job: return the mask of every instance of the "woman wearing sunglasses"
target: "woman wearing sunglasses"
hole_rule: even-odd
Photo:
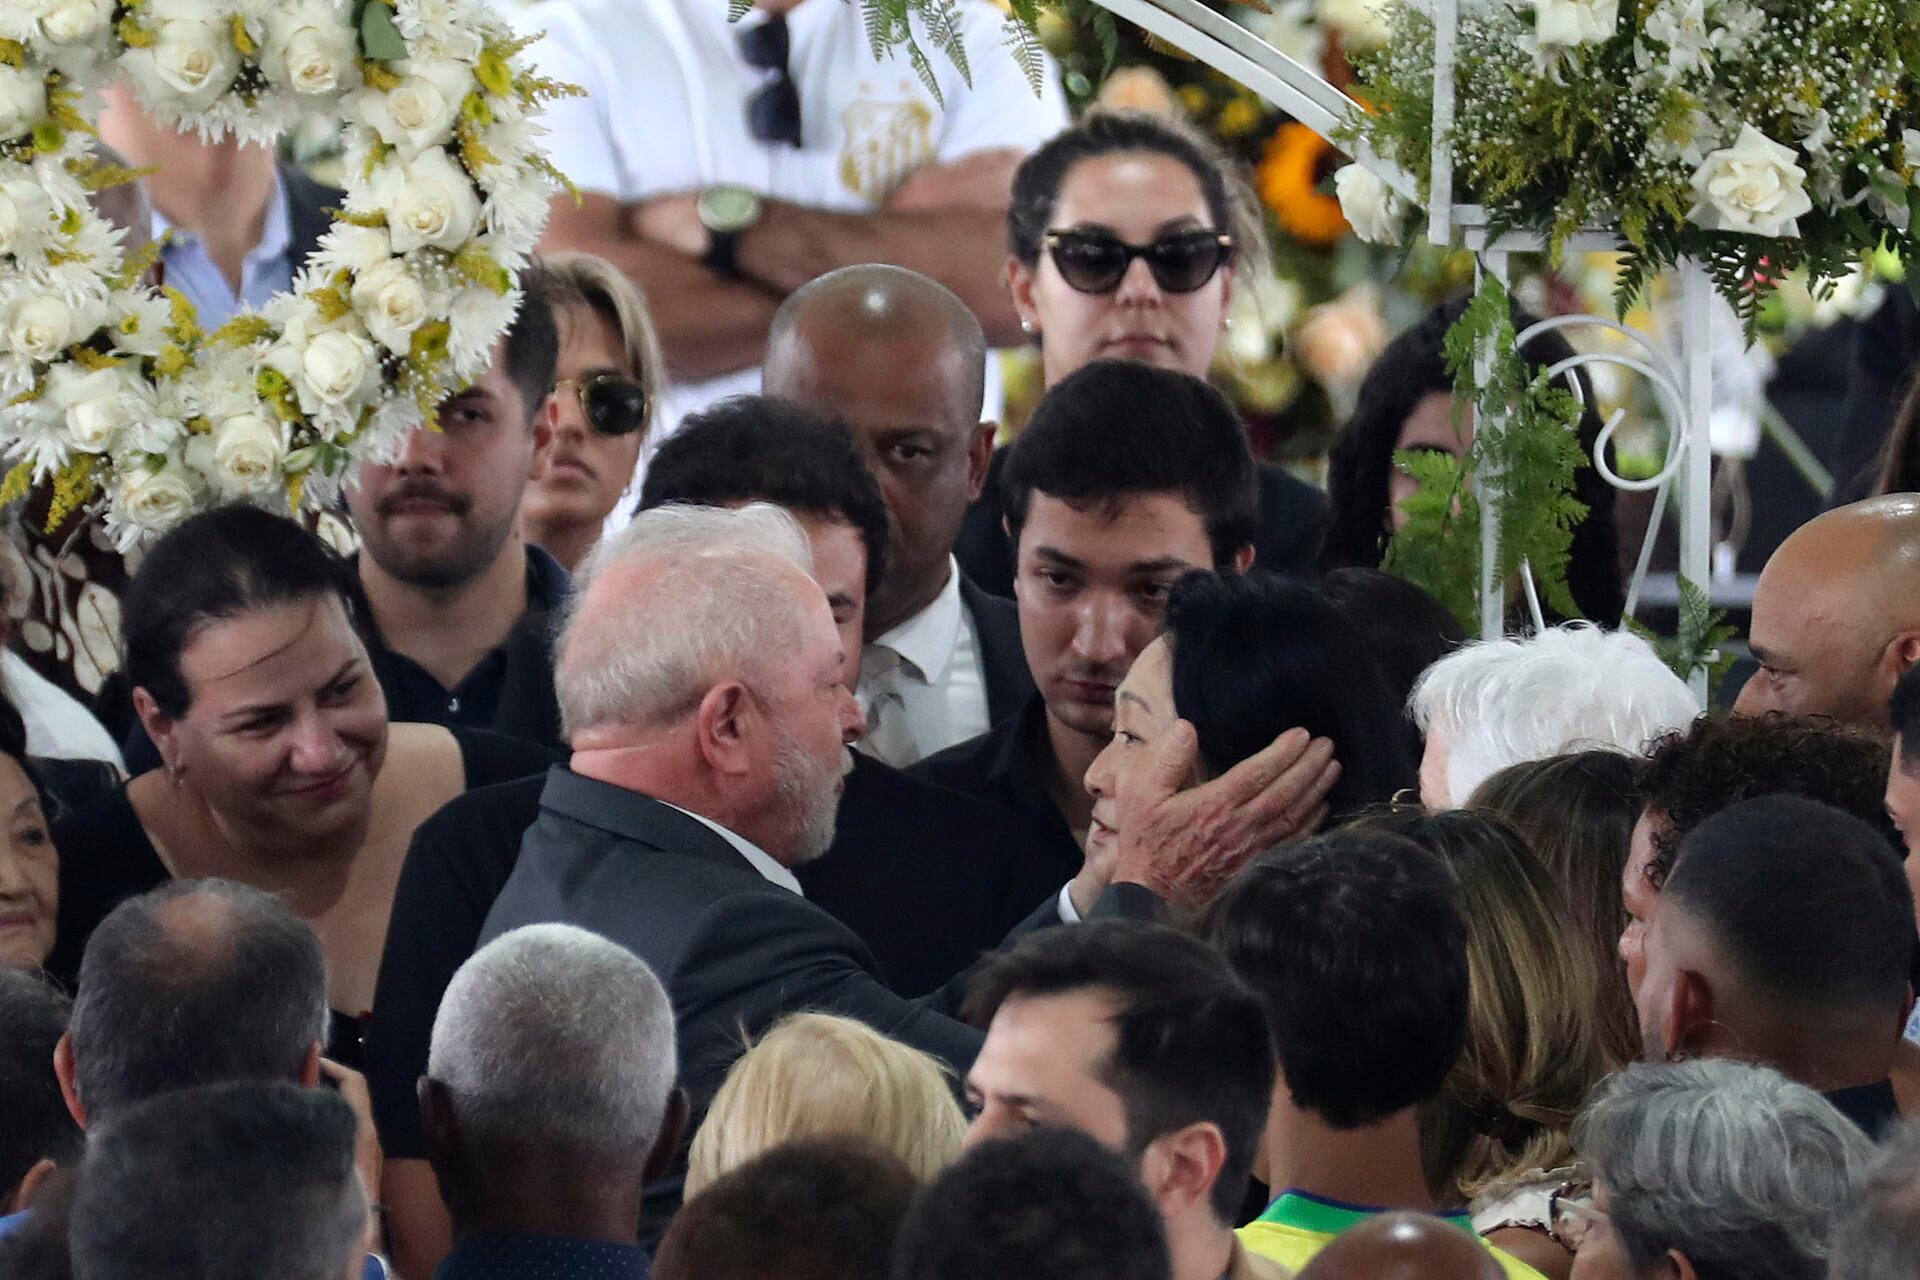
[[[1212,367],[1225,326],[1238,262],[1264,262],[1268,248],[1262,218],[1245,182],[1211,142],[1182,123],[1146,113],[1095,110],[1032,153],[1015,174],[1009,211],[1008,283],[1023,328],[1039,347],[1045,384],[1052,386],[1097,358],[1133,359],[1203,377]],[[1270,464],[1260,474],[1261,527],[1256,539],[1256,563],[1267,569],[1304,571],[1310,566],[1322,499],[1318,490]],[[1012,557],[1003,532],[998,483],[1004,452],[995,457],[982,498],[970,510],[956,552],[969,577],[988,590],[1011,596]]]
[[[591,254],[566,252],[541,258],[555,285],[554,304],[560,339],[555,388],[543,409],[551,429],[551,442],[538,458],[522,505],[526,535],[572,571],[599,537],[605,520],[631,489],[652,416],[662,364],[657,339],[641,295],[620,270]]]

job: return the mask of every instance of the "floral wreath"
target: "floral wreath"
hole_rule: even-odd
[[[526,72],[516,60],[530,40],[515,37],[477,0],[10,0],[0,8],[0,450],[13,465],[0,483],[0,503],[51,480],[50,529],[82,509],[99,512],[117,546],[128,551],[212,502],[241,499],[293,511],[332,501],[353,463],[390,457],[407,431],[483,370],[520,304],[516,280],[544,226],[551,189],[563,181],[536,144],[542,102],[576,91]],[[185,295],[141,282],[160,251],[154,244],[122,258],[122,232],[93,211],[87,193],[138,176],[102,162],[92,148],[99,89],[118,69],[156,120],[210,138],[269,144],[304,111],[336,111],[344,121],[345,206],[287,292],[204,333]]]

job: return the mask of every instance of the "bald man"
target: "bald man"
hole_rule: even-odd
[[[1844,724],[1883,735],[1890,732],[1888,705],[1896,680],[1920,658],[1920,496],[1901,494],[1862,501],[1827,512],[1798,529],[1772,554],[1761,576],[1753,600],[1750,645],[1760,667],[1743,688],[1734,709],[1743,715],[1777,711],[1828,716]]]
[[[1300,1274],[1298,1280],[1504,1280],[1501,1267],[1473,1235],[1433,1217],[1408,1212],[1380,1214],[1351,1229],[1326,1246]]]
[[[960,297],[930,278],[902,268],[876,264],[848,267],[818,278],[789,296],[774,319],[764,371],[765,394],[831,411],[850,423],[864,459],[878,481],[889,512],[889,564],[882,582],[869,599],[858,694],[870,727],[860,749],[901,769],[1013,716],[1032,690],[1012,603],[980,591],[961,575],[952,551],[968,506],[982,492],[996,428],[980,420],[987,350],[982,326]]]

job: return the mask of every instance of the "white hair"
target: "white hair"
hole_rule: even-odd
[[[790,567],[812,574],[811,544],[788,512],[759,502],[736,509],[667,504],[641,513],[620,533],[597,544],[584,567],[559,638],[555,675],[556,692],[566,735],[611,724],[665,725],[688,713],[715,683],[734,678],[761,685],[768,666],[790,657],[805,643]],[[643,589],[619,593],[592,590],[597,579],[615,570],[647,570]]]
[[[630,951],[586,930],[559,923],[516,928],[489,943],[460,966],[448,986],[433,1024],[427,1074],[446,1089],[463,1135],[478,1147],[541,1147],[639,1167],[656,1143],[677,1074],[675,1018],[667,993],[651,969]]]
[[[1505,767],[1581,749],[1610,748],[1638,755],[1657,736],[1690,724],[1702,710],[1690,687],[1667,667],[1645,640],[1627,631],[1607,631],[1583,622],[1545,629],[1532,637],[1472,643],[1438,660],[1417,680],[1409,700],[1411,714],[1423,733],[1445,735],[1447,752],[1447,780],[1451,802],[1461,805],[1484,780]]]

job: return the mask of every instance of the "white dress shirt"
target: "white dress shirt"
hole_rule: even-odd
[[[954,14],[970,62],[971,87],[947,55],[936,52],[917,16],[912,31],[928,55],[942,94],[936,101],[901,53],[875,61],[860,6],[840,0],[805,0],[788,13],[789,73],[800,99],[802,147],[759,141],[748,130],[745,105],[771,74],[745,63],[738,36],[764,18],[753,14],[731,25],[723,0],[546,0],[510,15],[523,33],[545,35],[527,53],[543,74],[584,88],[587,96],[554,100],[545,107],[546,145],[556,166],[582,191],[609,194],[625,204],[727,184],[812,208],[855,213],[878,210],[913,171],[992,149],[1032,150],[1068,124],[1065,99],[1051,65],[1038,98],[1004,43],[1004,13],[987,0],[958,0]],[[648,452],[671,435],[683,417],[729,396],[760,391],[758,367],[664,388]],[[982,420],[998,419],[1002,403],[997,361],[990,361]],[[674,300],[655,296],[649,303],[658,312]],[[609,523],[624,523],[625,503]]]
[[[702,815],[670,804],[666,806],[686,815],[710,829],[720,836],[744,858],[769,883],[804,897],[802,887],[791,871],[755,845],[738,834]]]
[[[857,694],[868,719],[868,732],[857,745],[870,756],[901,769],[950,746],[977,736],[991,727],[976,625],[962,605],[958,564],[950,557],[948,579],[940,594],[927,607],[863,647]]]
[[[166,285],[179,289],[195,304],[198,324],[209,333],[245,307],[261,310],[276,294],[290,290],[293,282],[292,227],[286,191],[277,171],[264,217],[260,240],[243,260],[241,285],[237,295],[197,235],[174,226],[156,207],[152,215],[153,236],[157,239],[171,231],[174,237],[160,251]]]
[[[119,748],[94,716],[80,702],[34,670],[25,660],[10,650],[0,651],[0,682],[25,724],[28,755],[41,758],[97,760],[107,763],[124,774],[125,768]]]

